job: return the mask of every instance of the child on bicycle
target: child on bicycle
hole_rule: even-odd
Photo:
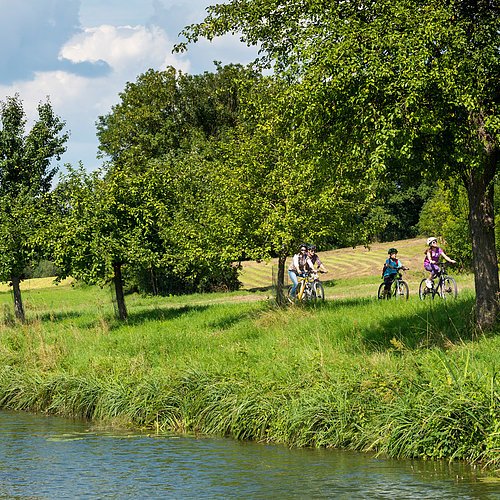
[[[384,280],[384,295],[389,295],[391,287],[400,269],[407,270],[408,268],[404,266],[399,259],[397,259],[398,250],[395,248],[391,248],[387,251],[389,256],[385,262],[383,268],[382,273],[382,277]]]
[[[441,257],[448,262],[454,264],[456,263],[456,261],[448,257],[445,253],[437,244],[437,238],[433,237],[429,237],[427,240],[428,247],[425,252],[424,265],[424,269],[429,272],[429,277],[426,281],[426,285],[430,290],[434,286],[433,279],[438,276],[440,272],[439,261],[440,257]]]
[[[298,276],[301,276],[305,273],[314,270],[314,266],[308,255],[308,249],[306,244],[302,244],[299,248],[299,252],[292,257],[292,261],[289,266],[288,273],[293,285],[290,294],[291,297],[295,297],[296,291],[298,284]]]

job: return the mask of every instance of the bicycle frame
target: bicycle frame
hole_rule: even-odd
[[[299,301],[302,301],[305,293],[309,293],[310,296],[311,287],[311,283],[313,283],[315,278],[311,278],[311,274],[306,272],[304,276],[299,276],[298,279],[299,283],[297,297]]]
[[[309,272],[297,277],[298,281],[298,285],[296,289],[296,300],[299,302],[316,298],[315,283],[319,281],[317,272]],[[321,295],[321,298],[324,299],[324,291]]]
[[[426,285],[426,279],[422,280],[419,287],[419,295],[422,300],[427,296],[429,296],[433,299],[437,295],[445,300],[448,297],[456,298],[458,291],[457,285],[455,279],[451,276],[447,274],[447,263],[442,262],[440,265],[440,269],[434,279],[437,280],[431,290]]]
[[[401,270],[398,270],[397,274],[396,274],[392,283],[388,294],[386,293],[385,288],[385,283],[381,283],[379,287],[378,298],[381,299],[388,299],[392,297],[397,298],[403,298],[408,299],[409,294],[409,290],[408,285],[404,279]]]
[[[437,277],[438,281],[435,287],[436,291],[437,294],[439,289],[439,295],[442,297],[444,294],[444,288],[445,282],[447,278],[450,278],[447,273],[446,270],[447,265],[443,263],[442,262],[441,267]]]

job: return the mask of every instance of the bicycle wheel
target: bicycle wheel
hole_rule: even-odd
[[[390,295],[386,295],[385,292],[385,284],[383,283],[381,283],[378,289],[377,297],[381,300],[384,299],[390,298]]]
[[[456,299],[458,291],[456,282],[454,278],[447,276],[445,276],[441,284],[440,291],[440,296],[444,299]]]
[[[421,300],[432,299],[434,298],[435,291],[432,289],[427,288],[426,283],[426,279],[424,279],[420,282],[419,289],[419,297]]]
[[[397,299],[404,300],[408,300],[409,296],[409,289],[408,285],[405,281],[401,280],[396,280],[395,283],[393,293],[396,298]]]
[[[307,283],[306,283],[304,287],[302,298],[303,301],[305,302],[313,300],[317,299],[316,298],[316,297],[313,286],[311,284]]]
[[[325,297],[324,288],[322,284],[318,282],[315,282],[313,288],[314,295],[315,297],[314,298],[318,300],[323,301],[325,300]]]
[[[297,301],[297,297],[296,295],[298,290],[298,286],[294,296],[291,295],[292,289],[293,289],[293,285],[291,285],[288,287],[287,296],[287,300],[291,303],[295,303],[296,299]]]

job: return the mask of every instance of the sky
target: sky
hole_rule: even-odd
[[[0,0],[0,101],[5,101],[8,96],[20,95],[28,119],[27,131],[37,115],[36,110],[39,103],[49,99],[56,114],[66,122],[66,129],[70,134],[66,152],[58,163],[63,172],[66,162],[76,167],[80,160],[89,172],[101,166],[104,161],[96,157],[98,145],[95,124],[99,116],[109,113],[113,105],[119,102],[119,93],[123,91],[127,82],[134,82],[139,75],[151,68],[161,70],[171,65],[185,73],[196,74],[214,70],[213,60],[229,63],[250,63],[257,55],[257,50],[240,42],[238,37],[229,35],[210,42],[203,40],[188,46],[188,52],[181,54],[172,54],[172,48],[180,39],[177,34],[186,26],[204,19],[206,7],[222,0]]]

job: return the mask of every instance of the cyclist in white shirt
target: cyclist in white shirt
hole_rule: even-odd
[[[298,276],[301,276],[305,273],[314,270],[314,266],[309,256],[308,251],[307,245],[303,244],[299,246],[299,252],[292,257],[292,261],[289,267],[288,272],[290,279],[293,284],[290,296],[295,297],[296,290],[298,285]]]

